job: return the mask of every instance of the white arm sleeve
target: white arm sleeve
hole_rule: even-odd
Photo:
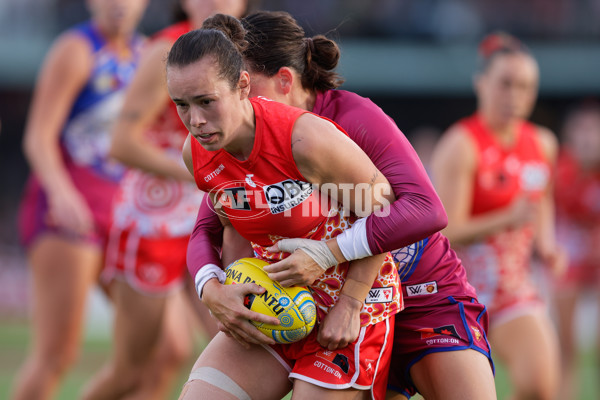
[[[202,299],[202,292],[203,288],[207,281],[213,278],[217,278],[222,285],[225,282],[226,276],[225,272],[221,268],[214,264],[205,264],[196,274],[195,279],[195,283],[197,292],[200,299]]]

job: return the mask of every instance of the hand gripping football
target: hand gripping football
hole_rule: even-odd
[[[316,322],[316,307],[313,297],[306,287],[282,287],[278,282],[271,280],[263,269],[268,263],[262,260],[254,258],[243,258],[226,267],[226,279],[225,284],[232,284],[255,283],[267,290],[261,295],[247,294],[245,301],[245,306],[253,311],[278,318],[281,325],[267,324],[251,321],[259,330],[279,343],[285,344],[295,342],[304,338],[311,332]]]

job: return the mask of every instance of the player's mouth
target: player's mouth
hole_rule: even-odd
[[[198,134],[194,134],[194,136],[199,142],[203,143],[207,143],[211,142],[216,138],[218,133],[216,132],[212,132],[214,133],[206,133]]]

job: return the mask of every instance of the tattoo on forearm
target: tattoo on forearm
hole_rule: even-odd
[[[372,177],[370,181],[370,186],[373,186],[375,183],[378,177],[379,173],[379,172],[380,171],[376,170]]]

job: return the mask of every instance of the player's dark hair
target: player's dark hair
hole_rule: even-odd
[[[304,88],[321,91],[337,88],[343,83],[343,79],[334,71],[340,58],[340,50],[335,42],[322,35],[316,35],[311,38],[307,38],[303,29],[289,13],[285,12],[259,11],[249,15],[241,20],[246,32],[246,39],[248,46],[244,51],[244,60],[250,71],[264,74],[270,77],[276,74],[281,67],[288,67],[293,69],[301,75],[301,83]],[[228,28],[223,25],[223,19],[218,14],[206,20],[202,27],[222,30],[226,32]]]
[[[478,70],[481,72],[485,72],[493,60],[499,55],[521,53],[531,55],[529,48],[517,38],[505,32],[494,32],[483,38],[479,45],[478,50],[479,59],[478,64]]]
[[[250,45],[244,54],[248,66],[254,71],[263,73],[268,76],[273,76],[284,66],[292,68],[301,74],[301,80],[304,88],[322,91],[339,87],[344,81],[334,70],[339,62],[340,50],[336,43],[323,35],[318,35],[311,37],[305,37],[305,31],[289,13],[285,12],[257,11],[241,20],[247,32],[246,37]]]
[[[244,30],[239,21],[234,17],[218,14],[223,24],[223,29],[200,29],[188,32],[177,39],[169,52],[167,60],[167,67],[183,67],[199,61],[207,56],[213,56],[219,68],[219,77],[227,80],[233,88],[237,87],[241,71],[244,67],[242,53],[247,45],[244,36]]]

